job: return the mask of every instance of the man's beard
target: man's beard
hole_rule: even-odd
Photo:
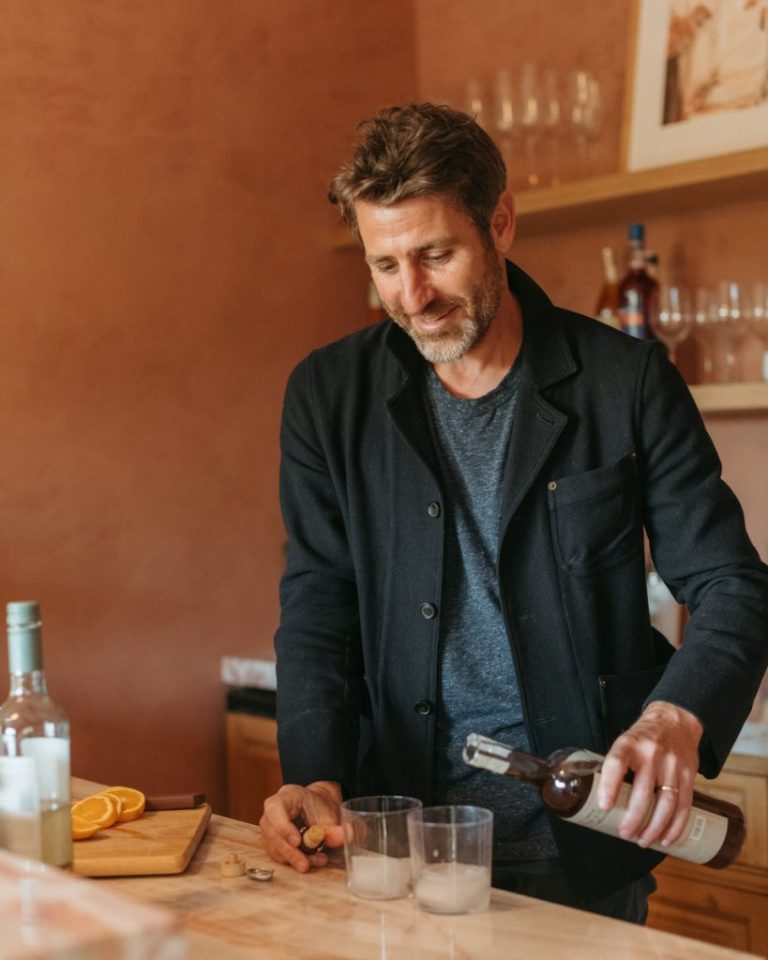
[[[386,312],[413,340],[423,357],[432,364],[451,363],[458,360],[482,341],[499,309],[505,284],[504,275],[494,251],[488,251],[485,261],[485,270],[480,282],[472,287],[467,298],[441,298],[431,301],[422,313],[416,315],[416,319],[432,319],[441,317],[456,306],[460,309],[459,318],[448,328],[434,334],[425,334],[418,331],[412,323],[413,318],[400,308],[384,304]]]

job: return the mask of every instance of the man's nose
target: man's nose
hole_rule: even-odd
[[[409,267],[401,271],[401,288],[400,295],[402,307],[407,314],[412,315],[421,313],[424,309],[434,298],[434,291],[427,277],[422,270],[417,267]]]

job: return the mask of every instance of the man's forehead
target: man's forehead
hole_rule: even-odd
[[[355,204],[358,228],[365,251],[367,260],[376,259],[396,246],[401,253],[416,253],[455,242],[466,232],[472,230],[472,223],[466,215],[441,198],[415,198],[392,204],[379,204],[368,201],[359,201]]]

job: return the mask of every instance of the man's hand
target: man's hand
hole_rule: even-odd
[[[343,845],[342,830],[339,825],[341,792],[338,784],[328,781],[318,781],[305,787],[294,785],[284,785],[273,795],[265,800],[263,813],[260,823],[265,850],[274,861],[290,865],[299,872],[308,872],[311,866],[324,866],[328,859],[325,854],[319,853],[307,856],[298,849],[301,839],[300,831],[293,821],[300,819],[305,825],[318,824],[326,827],[325,846],[336,847]]]
[[[628,810],[620,826],[620,836],[625,840],[635,839],[642,848],[652,844],[671,845],[678,840],[685,826],[691,806],[694,780],[699,764],[698,748],[703,732],[702,724],[693,714],[668,702],[656,701],[649,704],[635,724],[617,738],[607,755],[602,768],[598,798],[601,809],[607,810],[613,807],[625,774],[631,769],[634,775]],[[655,799],[656,808],[651,818],[645,822]]]

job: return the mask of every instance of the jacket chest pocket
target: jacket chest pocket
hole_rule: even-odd
[[[587,576],[622,563],[642,550],[641,522],[639,510],[636,454],[632,452],[614,463],[580,474],[549,482],[547,494],[553,543],[559,565],[573,576]]]

